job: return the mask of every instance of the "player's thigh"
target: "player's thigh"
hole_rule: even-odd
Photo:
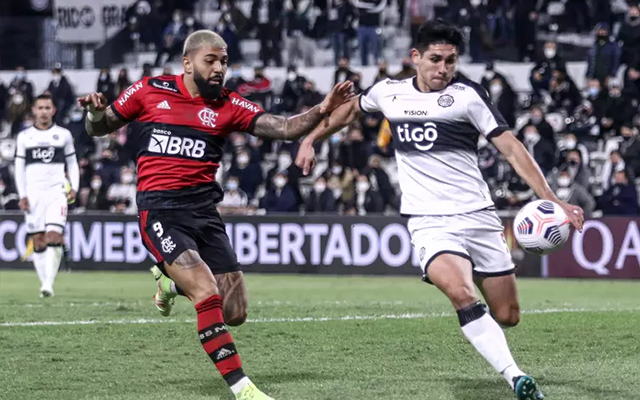
[[[64,231],[67,218],[68,204],[66,196],[63,192],[57,193],[51,193],[46,205],[44,213],[45,219],[45,228],[48,237],[47,239],[49,243],[61,243],[61,238]],[[50,231],[52,234],[48,235]]]
[[[465,236],[465,245],[474,263],[474,275],[481,278],[498,277],[513,274],[515,269],[512,259],[503,231],[503,226],[501,221],[494,211],[488,210],[483,210],[465,215],[467,228]]]
[[[476,283],[490,309],[493,316],[501,325],[509,327],[517,325],[520,319],[520,310],[515,273],[506,275],[489,277],[476,277]]]
[[[472,271],[472,263],[468,256],[460,253],[450,252],[442,252],[430,263],[428,277],[431,282],[448,297],[455,309],[461,309],[479,300],[474,286]]]
[[[44,195],[37,196],[35,195],[28,196],[29,206],[29,211],[25,215],[25,220],[27,227],[27,231],[30,235],[34,235],[34,245],[36,245],[35,240],[35,235],[38,234],[38,238],[44,239],[45,225],[47,205],[45,200]]]

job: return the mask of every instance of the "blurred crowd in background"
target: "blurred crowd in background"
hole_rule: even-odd
[[[639,215],[640,155],[640,10],[634,2],[602,0],[527,1],[503,0],[409,0],[388,2],[384,0],[320,0],[314,1],[252,0],[250,16],[242,13],[235,2],[224,1],[214,4],[221,16],[215,26],[205,26],[193,16],[193,2],[139,1],[131,9],[127,35],[157,52],[156,67],[181,55],[182,42],[191,31],[206,27],[220,32],[229,45],[230,64],[225,85],[274,114],[289,115],[303,112],[324,99],[313,82],[298,71],[298,65],[314,65],[314,46],[330,45],[335,56],[333,83],[352,80],[357,94],[382,78],[407,79],[416,74],[408,57],[393,71],[381,57],[385,42],[383,14],[395,6],[396,26],[414,34],[418,26],[437,15],[461,24],[469,37],[467,53],[473,61],[485,63],[486,70],[480,82],[538,164],[559,198],[583,207],[587,215]],[[396,164],[393,158],[394,144],[388,122],[379,114],[370,114],[316,147],[318,164],[311,176],[305,177],[294,164],[298,143],[261,140],[243,133],[231,133],[217,179],[225,190],[222,212],[239,214],[282,213],[398,214],[400,203]],[[72,209],[135,213],[135,158],[138,145],[135,122],[107,136],[91,139],[84,129],[84,111],[76,106],[73,82],[69,82],[61,66],[52,69],[48,90],[57,104],[56,123],[68,128],[73,134],[81,170],[79,199]],[[18,209],[12,171],[17,133],[34,123],[29,109],[36,93],[25,68],[17,66],[13,80],[0,85],[0,115],[4,129],[0,135],[0,209]],[[478,152],[479,165],[499,210],[516,210],[535,196],[493,146],[480,137]],[[531,61],[531,93],[517,94],[506,77],[493,64],[497,49],[510,46],[518,61]],[[576,55],[556,40],[558,33],[579,33],[590,39],[581,58],[588,63],[586,88],[579,90],[565,63]],[[142,76],[131,76],[125,67],[115,75],[108,69],[102,70],[95,87],[111,101]],[[252,76],[242,76],[240,42],[250,35],[260,38],[260,65],[255,66]],[[288,60],[285,84],[275,87],[265,66],[282,64]],[[358,67],[378,63],[376,81],[364,82]],[[151,76],[153,64],[146,64],[141,75]],[[162,74],[181,73],[166,67]]]

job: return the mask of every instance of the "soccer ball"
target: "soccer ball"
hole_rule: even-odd
[[[553,202],[545,200],[538,200],[526,204],[518,213],[515,218],[513,227],[516,240],[525,251],[537,254],[548,254],[553,252],[562,246],[568,240],[570,224],[566,214],[560,206]]]

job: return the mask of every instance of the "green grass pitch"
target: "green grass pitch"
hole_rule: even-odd
[[[278,400],[393,399],[450,400],[490,400],[515,399],[507,385],[464,339],[451,306],[436,289],[421,282],[419,277],[332,277],[276,275],[247,275],[251,318],[245,325],[231,330],[249,376],[258,386]],[[150,273],[59,273],[55,298],[39,300],[36,272],[0,271],[0,399],[15,400],[31,399],[188,400],[233,398],[198,342],[193,307],[183,298],[178,300],[172,317],[162,318],[153,307],[154,283]],[[519,280],[520,298],[524,314],[518,327],[505,331],[515,358],[523,369],[537,378],[549,400],[625,400],[640,399],[637,381],[640,374],[640,282],[533,280]]]

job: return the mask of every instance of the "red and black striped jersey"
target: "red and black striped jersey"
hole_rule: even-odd
[[[140,125],[137,159],[137,204],[139,209],[194,209],[207,207],[222,200],[223,190],[215,180],[215,175],[223,155],[223,148],[226,138],[230,133],[238,131],[251,133],[257,117],[264,112],[261,107],[243,98],[234,92],[224,89],[217,100],[208,100],[201,97],[191,97],[181,76],[145,77],[126,89],[112,105],[113,112],[124,121],[137,120]]]

